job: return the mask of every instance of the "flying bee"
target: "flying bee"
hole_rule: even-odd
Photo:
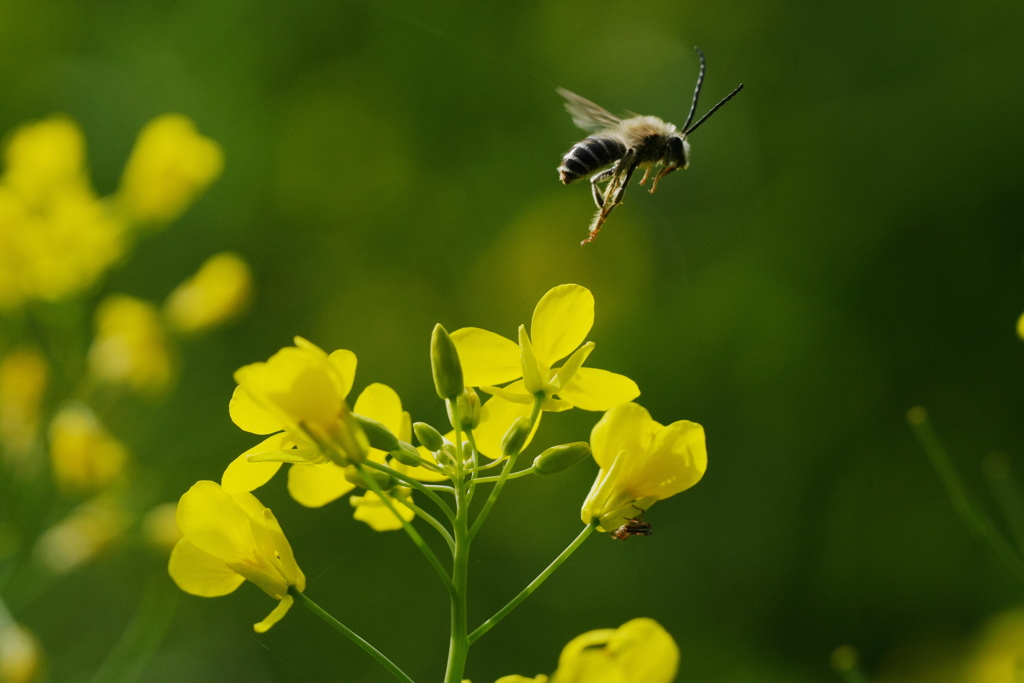
[[[562,184],[569,184],[588,174],[595,173],[590,178],[593,198],[598,209],[589,227],[588,235],[581,245],[593,241],[610,212],[621,202],[627,185],[636,169],[643,168],[645,172],[639,184],[644,185],[651,173],[655,173],[650,191],[655,192],[659,179],[679,168],[687,169],[690,147],[687,137],[743,88],[741,84],[693,124],[706,67],[705,57],[701,50],[695,47],[700,60],[700,70],[688,116],[681,130],[655,116],[633,116],[624,120],[590,101],[560,87],[557,92],[566,100],[565,106],[576,125],[591,134],[573,146],[564,156],[558,169]],[[602,190],[599,183],[606,183]]]

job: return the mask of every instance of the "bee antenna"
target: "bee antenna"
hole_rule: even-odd
[[[683,127],[685,131],[689,126],[695,115],[698,103],[698,100],[706,70],[706,63],[704,55],[698,46],[693,46],[698,55],[700,60],[700,70],[693,97],[691,107],[686,122]]]
[[[713,107],[695,123],[691,126],[684,129],[683,134],[687,135],[695,130],[714,113],[744,88],[742,83],[728,95]]]

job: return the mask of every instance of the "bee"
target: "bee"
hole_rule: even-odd
[[[706,67],[703,51],[695,47],[700,60],[700,69],[689,113],[681,130],[655,116],[634,116],[622,119],[590,101],[561,87],[557,91],[565,100],[565,107],[576,125],[591,134],[573,146],[564,156],[558,169],[561,182],[567,185],[589,174],[593,198],[598,210],[589,227],[588,236],[580,244],[586,244],[594,240],[609,214],[622,200],[626,187],[637,168],[645,169],[640,185],[644,185],[650,174],[655,172],[650,192],[654,192],[660,179],[679,168],[688,168],[690,146],[687,137],[721,107],[743,89],[742,83],[693,124]],[[605,182],[603,190],[598,186]]]

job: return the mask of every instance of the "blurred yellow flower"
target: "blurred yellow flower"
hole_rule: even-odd
[[[588,289],[573,283],[552,288],[539,301],[533,313],[529,334],[524,326],[519,326],[518,343],[480,328],[460,328],[451,335],[461,361],[466,385],[479,388],[495,396],[482,407],[480,423],[474,434],[480,451],[493,457],[500,454],[500,440],[509,426],[516,418],[530,414],[536,396],[543,396],[543,411],[560,411],[576,407],[586,410],[601,411],[632,400],[641,393],[635,382],[625,376],[603,370],[581,367],[593,349],[593,342],[583,343],[594,322],[594,297]],[[553,364],[564,357],[564,363],[556,369]],[[494,385],[513,382],[503,387]]]
[[[6,169],[0,181],[0,308],[15,308],[32,299],[56,300],[91,286],[101,274],[123,255],[125,226],[93,192],[84,164],[84,141],[78,126],[64,117],[53,118],[18,128],[5,149]]]
[[[44,671],[42,648],[37,638],[29,629],[13,621],[0,624],[0,683],[31,683],[42,679]]]
[[[347,350],[336,350],[328,356],[322,349],[300,337],[295,337],[296,346],[283,348],[266,361],[243,366],[233,375],[238,384],[229,403],[229,412],[234,423],[243,430],[256,434],[272,434],[284,430],[300,450],[312,447],[320,456],[314,460],[324,461],[328,458],[343,466],[364,460],[368,449],[366,438],[352,417],[345,399],[352,386],[356,367],[356,355]]]
[[[66,116],[58,115],[41,121],[21,126],[15,131],[7,145],[4,156],[6,169],[1,182],[14,191],[30,206],[36,207],[50,204],[55,196],[69,190],[76,190],[88,183],[85,168],[85,142],[83,134],[75,122]]]
[[[34,349],[23,348],[10,351],[0,362],[0,451],[8,463],[22,462],[35,446],[37,442],[41,403],[48,379],[49,369],[44,356]]]
[[[1007,683],[1020,680],[1021,673],[1024,668],[1024,608],[1018,607],[996,616],[984,628],[977,639],[973,654],[967,661],[963,678],[964,683]]]
[[[1024,340],[1024,313],[1019,318],[1017,322],[1017,334],[1020,339]]]
[[[659,500],[665,499],[691,487],[701,479],[706,469],[707,459],[704,431],[700,424],[684,420],[664,426],[653,420],[646,409],[634,403],[627,403],[609,410],[593,428],[591,436],[593,455],[601,469],[583,505],[581,515],[584,524],[597,519],[602,530],[614,530]]]
[[[569,642],[560,656],[558,669],[551,679],[551,683],[670,683],[675,680],[679,658],[679,650],[671,635],[654,620],[647,618],[640,618],[629,621],[616,629],[604,629],[587,632]]]
[[[129,387],[141,393],[156,393],[170,384],[172,373],[172,359],[165,332],[157,310],[151,303],[125,295],[112,295],[102,301],[96,312],[96,335],[88,353],[88,369],[91,376],[100,381]]]
[[[121,535],[130,523],[130,516],[116,496],[109,493],[102,494],[79,505],[64,519],[44,533],[35,544],[34,552],[40,563],[54,573],[66,573],[89,561]]]
[[[169,296],[164,306],[165,315],[173,328],[182,333],[193,333],[205,330],[226,321],[241,311],[248,302],[251,289],[251,273],[248,264],[237,254],[226,252],[212,256],[202,265],[197,273],[179,285]]]
[[[116,197],[116,204],[130,220],[146,223],[160,223],[172,221],[179,216],[198,195],[222,173],[224,161],[222,150],[216,142],[199,134],[194,123],[187,117],[177,114],[165,114],[149,122],[141,132],[125,168]]]
[[[647,618],[638,618],[625,623],[617,629],[601,629],[587,632],[571,640],[561,652],[557,671],[549,678],[543,675],[529,677],[514,675],[501,677],[496,683],[551,683],[670,683],[675,680],[679,658],[678,647],[669,633],[654,620]]]
[[[177,507],[176,503],[169,502],[156,505],[145,514],[141,521],[141,532],[145,541],[156,550],[169,553],[181,538],[182,534],[177,524],[176,515]]]
[[[306,577],[296,563],[292,549],[273,513],[249,493],[228,493],[213,481],[200,481],[181,497],[177,510],[177,521],[183,536],[172,551],[168,567],[170,575],[177,585],[186,592],[203,597],[215,597],[231,593],[246,580],[251,581],[279,603],[266,619],[254,625],[255,631],[263,633],[279,621],[290,608],[294,599],[287,591],[293,586],[302,592],[305,588]]]
[[[52,420],[49,428],[50,456],[53,474],[58,488],[69,494],[100,491],[117,481],[124,471],[128,458],[128,449],[105,429],[91,409],[81,403],[76,402],[63,407]]]

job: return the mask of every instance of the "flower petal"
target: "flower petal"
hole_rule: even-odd
[[[450,336],[456,347],[462,367],[465,385],[474,387],[509,382],[522,376],[518,346],[515,342],[489,331],[473,327],[467,327],[455,331]]]
[[[263,621],[254,624],[254,631],[257,633],[265,633],[274,625],[283,618],[290,609],[294,601],[292,595],[288,594],[283,597],[269,615]]]
[[[567,284],[553,288],[546,293],[537,304],[532,318],[530,332],[535,352],[540,362],[549,366],[557,360],[566,356],[583,343],[594,322],[594,297],[588,288],[573,284]]]
[[[368,491],[362,496],[351,496],[350,501],[355,508],[354,519],[364,522],[376,531],[388,531],[402,529],[402,523],[395,515],[381,500],[375,492]],[[397,497],[388,495],[389,500],[403,519],[407,522],[412,521],[416,514]]]
[[[304,506],[314,508],[323,506],[346,494],[354,488],[353,484],[345,479],[344,469],[332,463],[327,463],[316,465],[291,465],[288,474],[288,489],[292,498]]]
[[[637,457],[634,478],[634,491],[645,496],[655,496],[660,500],[670,497],[695,485],[704,475],[707,465],[707,455],[704,430],[701,425],[686,420],[673,423],[658,431],[643,463]]]
[[[281,419],[258,404],[251,394],[239,385],[234,391],[229,404],[229,413],[232,420],[239,428],[250,433],[264,435],[280,431],[286,427]]]
[[[354,382],[357,364],[357,360],[356,355],[351,351],[342,349],[332,352],[327,359],[337,372],[339,384],[338,389],[339,393],[342,397],[347,396],[351,389]]]
[[[404,420],[400,396],[389,386],[379,383],[374,383],[367,386],[358,397],[352,409],[353,412],[380,422],[397,436],[402,432]]]
[[[558,393],[559,397],[566,399],[582,410],[605,411],[618,405],[632,401],[641,394],[636,382],[625,376],[604,370],[583,367],[578,369],[566,386]]]
[[[226,562],[236,562],[249,558],[253,542],[250,516],[233,497],[223,490],[217,483],[210,481],[199,481],[180,497],[175,519],[185,538],[202,550]]]
[[[655,430],[659,425],[651,419],[647,410],[635,403],[626,403],[609,410],[594,427],[591,434],[591,446],[595,460],[602,469],[609,469],[619,452],[625,450],[636,453],[640,453],[652,437]]]
[[[260,487],[269,481],[280,468],[281,462],[248,462],[248,456],[268,451],[283,450],[292,442],[286,433],[281,432],[266,439],[259,444],[241,454],[227,467],[222,476],[221,485],[227,493],[250,492]]]
[[[226,595],[234,591],[245,579],[225,565],[223,561],[200,549],[186,539],[181,538],[172,550],[168,566],[169,574],[179,588],[188,593],[204,597],[216,597]]]
[[[478,450],[489,458],[496,459],[502,457],[501,446],[502,439],[514,421],[520,417],[529,417],[532,412],[533,406],[529,403],[515,403],[507,401],[496,395],[482,405],[480,423],[473,431]],[[538,414],[538,419],[524,446],[528,445],[541,421]]]

